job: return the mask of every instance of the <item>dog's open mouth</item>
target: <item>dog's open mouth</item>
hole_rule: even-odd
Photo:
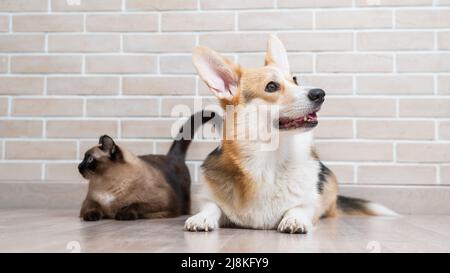
[[[280,117],[278,127],[280,129],[287,129],[306,128],[310,128],[315,127],[318,123],[316,112],[313,112],[306,115],[306,116],[294,118],[286,117]]]

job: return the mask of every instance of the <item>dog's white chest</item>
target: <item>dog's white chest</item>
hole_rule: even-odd
[[[316,206],[319,202],[319,196],[317,188],[318,176],[320,169],[319,162],[310,157],[310,143],[305,141],[295,143],[286,149],[286,154],[280,153],[277,157],[269,154],[265,157],[260,155],[254,157],[254,160],[249,160],[246,164],[246,168],[249,172],[256,185],[256,190],[251,200],[242,208],[238,209],[228,204],[221,204],[222,209],[231,221],[245,227],[269,229],[276,228],[286,211],[292,208],[300,206]]]

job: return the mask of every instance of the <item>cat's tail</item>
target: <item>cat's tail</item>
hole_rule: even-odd
[[[190,116],[190,118],[184,123],[179,132],[175,141],[173,142],[167,155],[169,156],[173,156],[185,159],[187,150],[192,140],[197,129],[202,125],[212,119],[216,116],[216,112],[210,111],[202,110]]]
[[[383,216],[400,216],[397,213],[377,203],[376,203],[362,199],[342,196],[338,195],[337,202],[337,208],[339,214],[348,215],[362,215]]]

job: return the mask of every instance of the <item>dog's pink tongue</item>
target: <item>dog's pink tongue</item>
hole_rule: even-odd
[[[308,114],[307,117],[312,119],[316,119],[317,117],[317,116],[316,112],[315,112]]]

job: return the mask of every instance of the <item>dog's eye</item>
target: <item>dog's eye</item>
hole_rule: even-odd
[[[298,82],[296,75],[295,77],[294,75],[293,80],[296,85],[299,85]]]
[[[270,82],[266,85],[265,90],[267,92],[275,92],[279,90],[280,89],[280,85],[277,83],[272,81]]]

